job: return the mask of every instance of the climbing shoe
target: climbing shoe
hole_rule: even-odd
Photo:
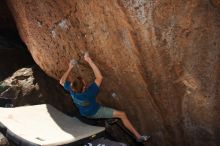
[[[137,138],[137,142],[143,143],[149,140],[150,138],[150,136],[144,135],[142,135],[138,140]]]

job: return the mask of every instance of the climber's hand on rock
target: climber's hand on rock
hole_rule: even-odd
[[[70,60],[69,65],[69,69],[71,69],[75,66],[74,65]]]
[[[84,60],[89,63],[90,61],[91,63],[91,59],[88,52],[87,51],[84,55]]]
[[[69,62],[74,66],[78,64],[78,61],[74,59],[73,59]]]

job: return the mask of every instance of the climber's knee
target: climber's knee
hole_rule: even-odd
[[[121,119],[126,118],[126,113],[122,111],[115,111],[114,110],[113,115],[115,118],[120,118]]]

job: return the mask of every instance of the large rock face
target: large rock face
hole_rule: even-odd
[[[219,137],[220,135],[220,110],[219,106],[220,102],[220,64],[220,13],[218,5],[218,0],[193,0],[189,1],[173,0],[166,0],[162,1],[154,0],[64,0],[49,0],[45,1],[27,0],[9,0],[8,3],[15,19],[20,35],[27,46],[37,64],[49,75],[57,79],[59,79],[67,68],[68,62],[71,58],[81,58],[84,51],[89,51],[91,55],[103,73],[105,79],[103,83],[101,92],[98,98],[102,104],[126,111],[128,116],[140,132],[144,133],[148,132],[153,136],[152,143],[155,146],[216,146],[220,145]],[[80,71],[75,71],[75,74],[83,74],[89,82],[92,78],[92,70],[81,60]]]

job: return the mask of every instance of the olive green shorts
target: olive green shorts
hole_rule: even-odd
[[[114,109],[107,107],[101,106],[97,112],[93,115],[89,116],[86,117],[89,118],[94,119],[105,118],[113,118],[113,115]]]

